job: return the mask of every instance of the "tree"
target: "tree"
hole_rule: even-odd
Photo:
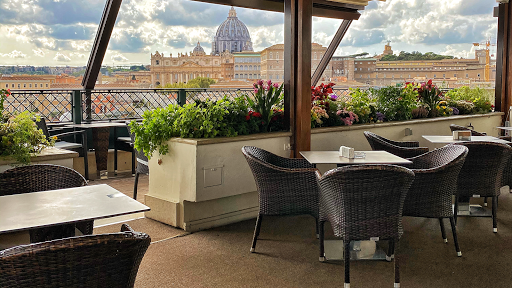
[[[215,84],[215,80],[212,79],[207,77],[198,77],[191,80],[187,83],[177,82],[179,83],[168,83],[163,86],[158,84],[157,88],[209,88],[211,84]]]

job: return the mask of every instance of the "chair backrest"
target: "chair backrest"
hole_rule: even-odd
[[[471,131],[471,135],[474,136],[485,136],[488,134],[484,133],[475,131],[466,127],[454,124],[450,124],[450,129],[452,132],[455,131],[467,131],[467,130]]]
[[[38,129],[41,129],[46,138],[49,139],[49,133],[47,128],[46,121],[44,118],[40,118],[40,120],[39,121],[35,121],[36,125],[37,125]]]
[[[467,147],[469,151],[459,175],[458,188],[457,192],[459,196],[468,196],[479,195],[487,197],[499,195],[499,191],[502,185],[503,173],[508,162],[512,154],[512,148],[508,145],[499,143],[487,142],[462,142],[454,145],[462,145]]]
[[[36,164],[12,168],[0,173],[0,196],[50,190],[70,188],[83,186],[87,184],[86,179],[77,171],[67,167],[57,165],[45,164]]]
[[[152,239],[147,234],[134,232],[126,225],[122,225],[125,232],[74,237],[27,245],[19,246],[0,251],[0,288],[46,287],[133,287],[140,263]]]
[[[419,142],[415,141],[408,141],[402,142],[390,140],[374,133],[367,131],[363,132],[371,147],[375,151],[382,150],[391,153],[400,157],[407,158],[414,157],[422,154],[428,152],[428,147],[419,147]]]
[[[145,174],[149,174],[148,158],[143,151],[136,150],[134,146],[133,148],[135,152],[137,164],[136,167],[136,172],[138,173]],[[135,143],[135,134],[131,132],[131,128],[129,125],[130,122],[126,122],[127,129],[132,141],[132,143]]]
[[[430,218],[449,217],[453,217],[452,202],[452,196],[457,192],[458,177],[468,152],[468,148],[461,145],[448,145],[413,158],[409,158],[413,163],[407,166],[415,173],[415,178],[408,192],[404,206],[403,216],[432,217]]]
[[[381,237],[381,239],[397,239],[402,233],[401,219],[404,201],[408,190],[414,178],[414,173],[407,168],[391,165],[359,165],[339,168],[326,172],[319,181],[321,189],[320,198],[320,208],[321,218],[327,218],[331,224],[337,237],[342,237],[346,240],[368,240],[372,237]]]

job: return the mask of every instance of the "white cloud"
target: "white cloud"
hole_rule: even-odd
[[[23,52],[17,50],[13,50],[12,52],[4,54],[0,53],[0,56],[3,57],[14,59],[17,58],[26,58],[27,56],[26,54],[22,53]]]
[[[33,54],[39,57],[43,57],[45,56],[45,52],[41,49],[39,48],[37,49],[33,49],[31,50],[35,53]]]
[[[53,61],[64,62],[70,62],[71,60],[71,58],[59,52],[58,51],[53,59]]]
[[[128,62],[128,58],[127,58],[121,54],[120,53],[116,53],[118,54],[115,54],[110,57],[111,59],[112,60],[116,62]]]

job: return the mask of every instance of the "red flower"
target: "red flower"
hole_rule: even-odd
[[[261,116],[261,114],[257,112],[255,112],[251,115],[254,117],[256,117],[260,118]]]
[[[432,79],[429,79],[427,83],[428,85],[432,85]]]
[[[250,119],[250,115],[248,115],[245,117],[246,121],[249,121]]]
[[[271,121],[276,121],[277,120],[277,116],[273,116],[271,119]]]
[[[7,93],[6,97],[9,97],[7,96],[11,95],[10,89],[7,89]]]

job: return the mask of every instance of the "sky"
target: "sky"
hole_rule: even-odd
[[[482,43],[489,39],[492,43],[496,43],[497,19],[493,17],[493,7],[498,5],[495,0],[389,0],[385,1],[372,1],[361,14],[360,19],[353,22],[334,55],[346,55],[367,52],[371,55],[381,54],[387,41],[391,42],[392,48],[396,55],[401,51],[431,52],[465,58],[474,58],[474,42]],[[0,0],[0,65],[67,66],[86,66],[106,0]],[[158,51],[165,55],[191,52],[199,40],[206,53],[210,54],[212,41],[218,26],[227,18],[230,7],[187,0],[124,0],[102,65],[149,65],[151,53]],[[283,43],[283,14],[235,7],[239,19],[248,26],[255,51],[260,51],[274,44]],[[313,22],[313,42],[328,46],[342,20],[314,17]],[[495,45],[491,50],[491,54],[495,53]]]

